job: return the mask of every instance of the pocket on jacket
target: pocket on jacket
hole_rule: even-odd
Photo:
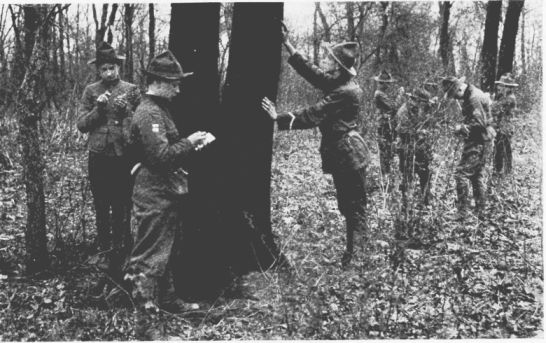
[[[92,131],[89,135],[88,143],[89,147],[89,150],[95,152],[99,152],[97,153],[103,152],[107,144],[107,138],[108,130],[106,126],[101,126]]]
[[[367,164],[368,154],[367,147],[361,136],[351,135],[347,133],[337,142],[336,150],[338,166],[344,169],[356,170],[361,168]]]

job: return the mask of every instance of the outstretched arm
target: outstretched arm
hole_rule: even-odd
[[[295,69],[297,73],[315,87],[324,91],[329,88],[334,79],[334,78],[315,65],[311,63],[298,52],[294,46],[290,43],[286,26],[282,24],[283,43],[287,50],[290,56],[288,60],[289,64]]]

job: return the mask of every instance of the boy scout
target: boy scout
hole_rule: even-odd
[[[172,100],[179,92],[180,82],[193,73],[184,73],[179,63],[169,50],[156,56],[144,71],[147,76],[148,89],[140,104],[136,110],[131,128],[131,141],[136,158],[140,163],[132,169],[135,177],[133,192],[133,225],[134,245],[126,270],[126,279],[132,283],[134,297],[140,310],[155,310],[159,307],[171,312],[184,311],[193,308],[175,296],[171,270],[171,257],[177,248],[184,223],[183,213],[187,204],[188,182],[186,168],[187,159],[206,144],[209,135],[205,132],[196,132],[185,138],[180,135],[173,121],[170,105]]]
[[[430,168],[432,161],[432,145],[431,134],[435,121],[432,117],[432,107],[433,103],[430,99],[430,93],[423,89],[418,88],[409,95],[409,100],[401,106],[397,113],[397,126],[396,130],[399,138],[399,146],[398,150],[402,180],[401,189],[405,200],[406,194],[412,182],[414,173],[418,173],[424,205],[428,205],[431,198],[430,183],[432,174]]]
[[[378,136],[380,165],[382,175],[390,174],[390,165],[393,159],[393,144],[396,138],[396,127],[395,118],[398,107],[397,101],[400,99],[392,99],[389,93],[391,86],[395,81],[388,72],[383,70],[380,74],[372,78],[377,84],[377,88],[374,94],[374,103],[376,107],[376,115],[378,118]]]
[[[457,125],[454,132],[464,138],[463,152],[455,173],[458,209],[463,219],[469,206],[467,178],[472,182],[476,213],[482,217],[486,202],[486,164],[491,152],[491,141],[494,137],[495,133],[491,126],[490,105],[491,101],[489,96],[476,87],[452,76],[442,79],[442,87],[447,97],[463,101],[462,108],[463,124]]]
[[[284,44],[290,54],[289,62],[296,71],[309,82],[324,93],[324,97],[316,104],[310,107],[287,113],[277,114],[274,104],[269,99],[264,98],[262,106],[272,119],[277,121],[279,129],[283,130],[296,129],[306,129],[318,126],[322,135],[320,150],[322,161],[323,172],[332,174],[337,193],[339,211],[345,216],[347,232],[346,249],[343,255],[341,263],[345,266],[351,261],[353,254],[353,238],[355,230],[364,233],[366,226],[366,166],[368,162],[367,150],[363,139],[360,135],[362,120],[360,110],[360,105],[363,92],[354,79],[357,73],[354,67],[358,57],[358,44],[354,42],[342,43],[328,49],[329,55],[325,71],[308,62],[289,42],[287,32],[283,30]]]
[[[493,118],[496,124],[497,134],[495,139],[494,156],[495,171],[500,174],[503,170],[507,174],[511,172],[512,168],[512,157],[511,138],[514,132],[512,121],[517,105],[516,99],[513,93],[513,89],[519,86],[514,81],[510,74],[504,74],[499,80],[495,82],[497,86],[497,93],[492,108]]]
[[[115,279],[121,280],[121,265],[130,246],[129,218],[130,212],[130,194],[131,190],[130,163],[127,146],[127,138],[128,128],[132,114],[139,102],[140,92],[136,85],[120,80],[119,68],[124,58],[117,55],[112,47],[108,43],[102,42],[97,49],[96,58],[88,63],[96,65],[100,80],[87,86],[84,90],[79,111],[77,126],[80,131],[89,134],[88,146],[89,152],[88,164],[90,184],[95,207],[98,245],[100,251],[109,252],[109,269]],[[102,292],[102,288],[104,282],[100,282],[96,290]]]

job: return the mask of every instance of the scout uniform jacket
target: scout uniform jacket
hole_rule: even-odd
[[[146,95],[142,100],[134,115],[131,130],[130,140],[135,158],[141,165],[137,172],[134,185],[133,198],[146,193],[148,198],[152,194],[158,194],[162,196],[181,195],[188,192],[187,172],[183,168],[188,157],[194,150],[193,144],[186,138],[181,137],[176,127],[168,108],[170,104],[168,100],[158,97]]]
[[[431,134],[435,124],[434,119],[429,111],[424,111],[421,113],[416,113],[411,110],[411,106],[406,102],[398,109],[396,117],[397,123],[397,127],[396,129],[400,137],[403,147],[409,144],[413,145],[417,148],[422,145],[430,145]]]
[[[512,120],[517,104],[514,94],[510,94],[506,96],[500,95],[494,102],[492,108],[492,114],[495,121],[496,128],[500,133],[511,136],[514,130]]]
[[[469,133],[465,141],[482,144],[493,139],[492,134],[488,132],[491,122],[491,116],[490,107],[491,101],[489,96],[473,85],[468,84],[468,86],[463,96],[463,103],[462,107],[463,123],[468,127]]]
[[[296,53],[287,60],[298,73],[314,86],[324,92],[324,96],[319,102],[312,106],[298,110],[292,113],[296,117],[293,119],[287,114],[279,116],[278,124],[280,130],[293,129],[305,129],[318,126],[322,135],[320,150],[325,174],[341,170],[356,170],[365,166],[368,159],[367,149],[363,139],[360,134],[362,127],[362,120],[360,112],[360,105],[363,92],[356,82],[348,78],[335,78],[322,71],[321,69],[310,63],[300,53]]]
[[[84,90],[81,100],[77,125],[78,129],[83,133],[89,133],[88,146],[89,151],[109,156],[123,156],[126,152],[131,117],[140,100],[140,89],[135,85],[122,80],[118,80],[111,84],[107,84],[101,81],[88,85]],[[107,90],[111,93],[109,100],[103,108],[99,109],[96,102],[97,98]],[[114,99],[121,96],[127,100],[127,107],[124,109],[117,108],[114,104]]]

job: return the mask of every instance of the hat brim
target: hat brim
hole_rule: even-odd
[[[349,68],[342,63],[335,55],[332,50],[330,46],[325,46],[326,49],[331,57],[346,71],[351,75],[354,76],[358,75],[356,70],[353,66]]]
[[[156,77],[162,79],[170,81],[175,81],[183,79],[191,76],[195,73],[192,72],[184,73],[178,76],[170,76],[163,74],[152,72],[149,71],[145,69],[141,69],[141,70],[144,74]]]
[[[112,60],[108,60],[100,61],[101,64],[106,63],[122,63],[125,59],[125,57],[121,56],[116,56],[116,58]],[[97,64],[97,60],[98,59],[94,58],[87,62],[88,65],[94,64]]]
[[[507,83],[500,81],[495,81],[495,84],[498,85],[504,86],[507,87],[514,87],[514,88],[519,86],[519,84],[513,83]]]

